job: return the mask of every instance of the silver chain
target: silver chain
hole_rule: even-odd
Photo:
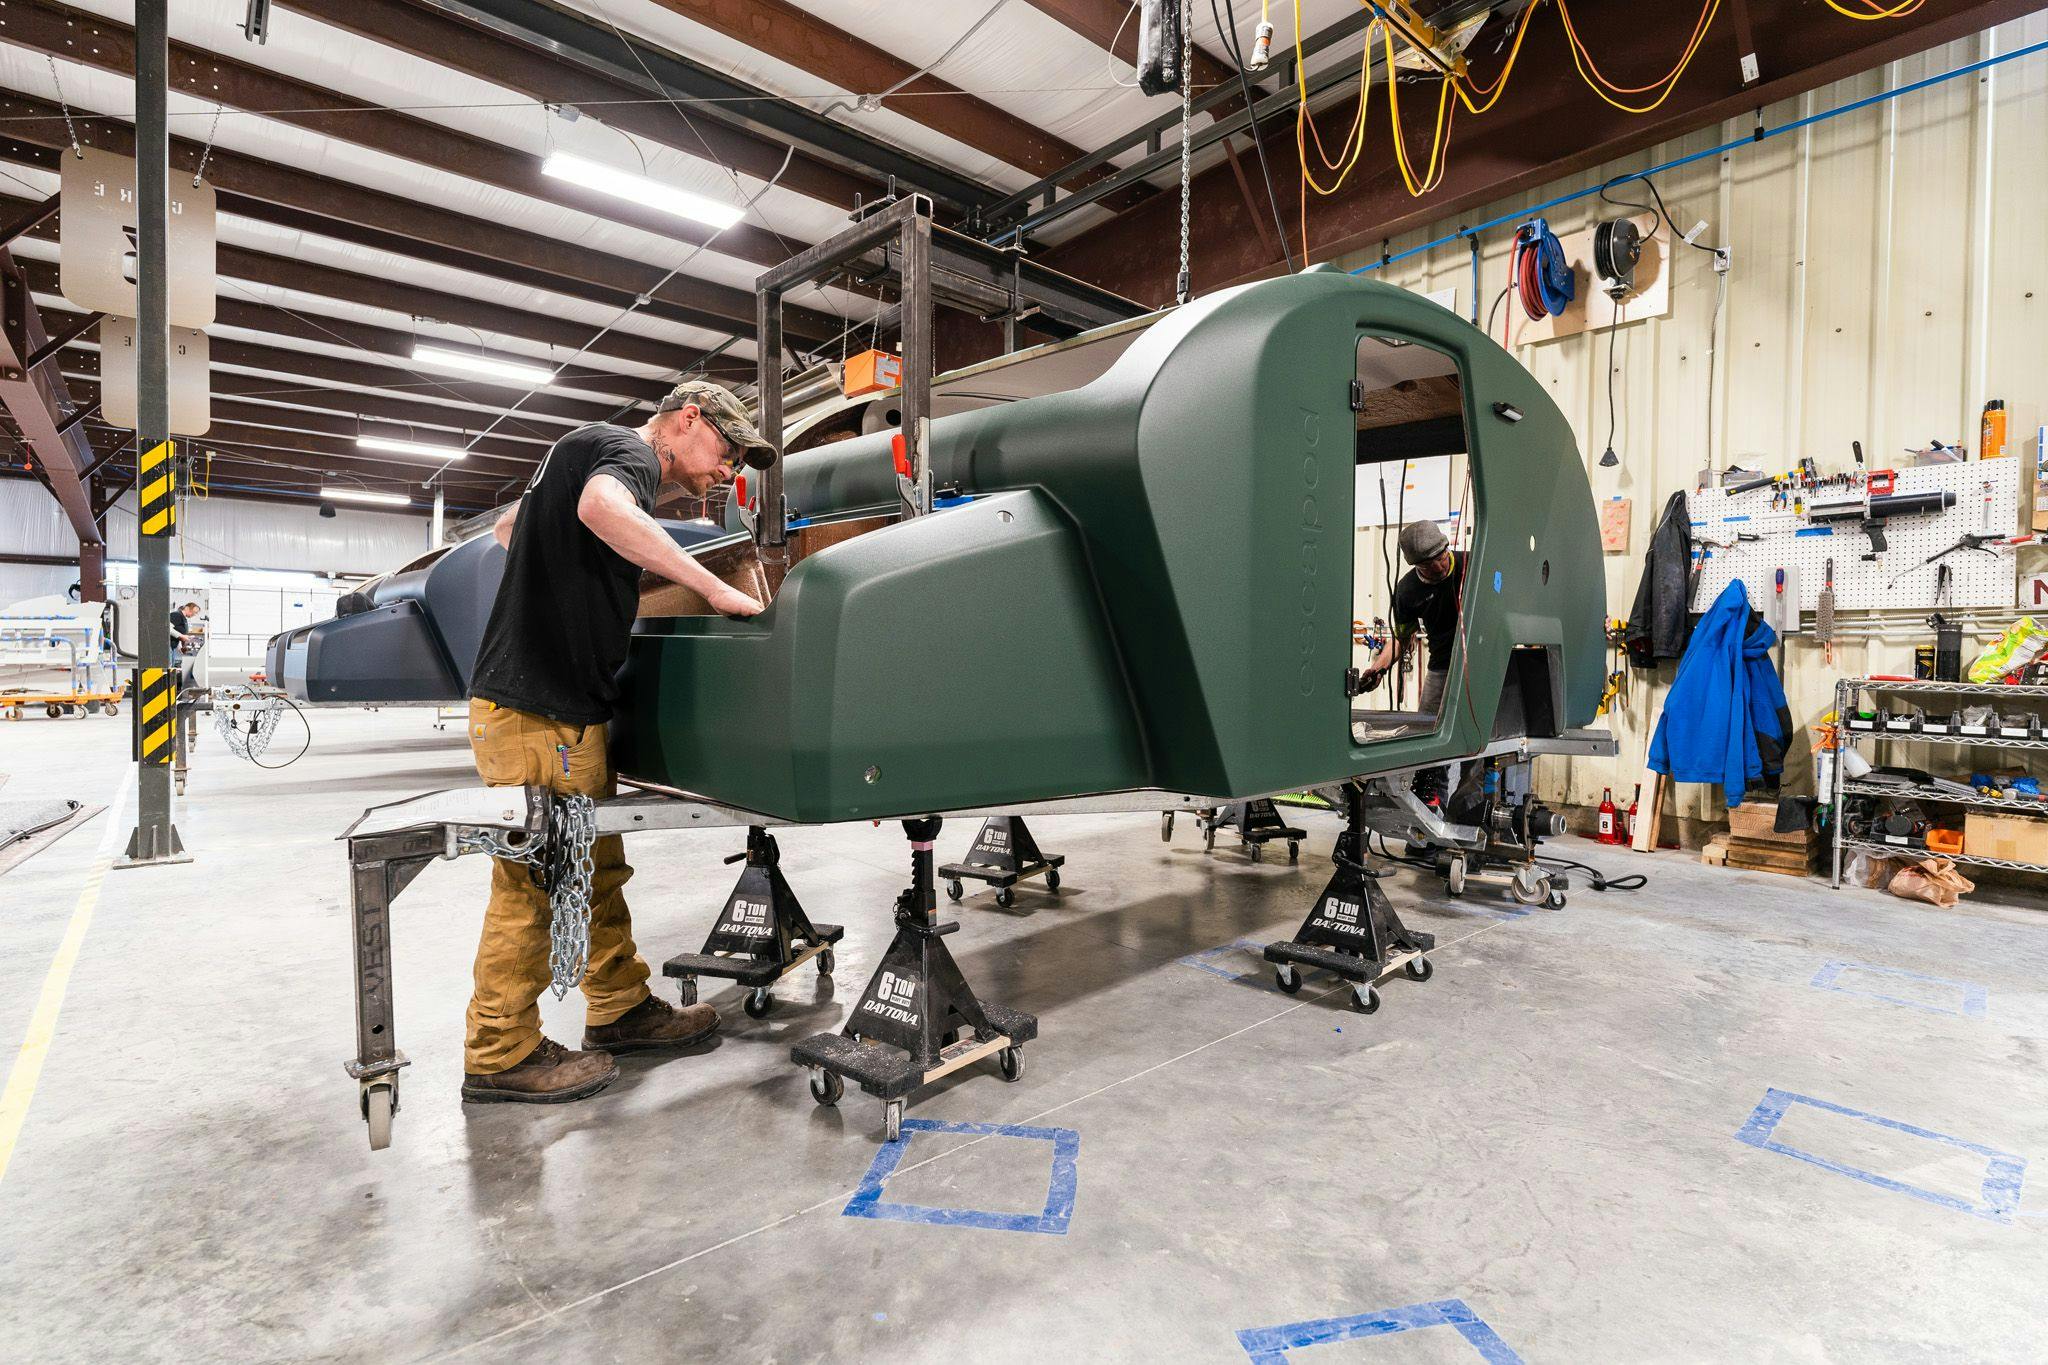
[[[1191,64],[1192,52],[1192,0],[1183,0],[1181,8],[1181,36],[1180,79],[1182,98],[1180,134],[1180,172],[1179,271],[1176,288],[1176,304],[1186,304],[1191,293],[1190,243],[1192,82]]]
[[[556,794],[549,804],[549,835],[542,862],[544,888],[548,892],[551,910],[550,988],[559,1000],[582,981],[587,966],[594,866],[593,849],[596,833],[596,806],[588,795]]]
[[[74,155],[82,158],[82,151],[69,108],[61,87],[61,79],[53,56],[46,56],[66,126],[71,149]]]
[[[192,183],[195,188],[201,184],[214,147],[223,106],[223,102],[217,101],[214,114],[198,165],[194,173]]]
[[[217,733],[234,756],[251,761],[258,760],[268,747],[282,717],[283,701],[280,697],[259,695],[252,688],[224,687],[215,690],[213,698],[213,717]]]

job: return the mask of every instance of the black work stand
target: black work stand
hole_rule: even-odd
[[[748,1015],[759,1019],[770,1011],[773,984],[806,962],[815,959],[819,975],[830,977],[834,967],[833,946],[844,936],[842,926],[811,923],[779,869],[779,846],[765,828],[749,827],[745,853],[728,856],[727,863],[745,860],[744,869],[700,953],[674,955],[663,964],[662,975],[679,980],[678,995],[685,1006],[697,1002],[697,977],[729,978],[750,991],[743,1005]]]
[[[1014,886],[1021,880],[1043,875],[1048,892],[1058,892],[1064,856],[1043,854],[1022,817],[994,816],[986,819],[964,861],[939,867],[938,875],[948,879],[947,894],[952,901],[961,901],[964,893],[962,881],[969,878],[986,882],[997,888],[995,899],[999,906],[1007,908],[1014,904]]]
[[[1339,835],[1333,855],[1336,870],[1293,940],[1266,945],[1263,958],[1276,964],[1276,983],[1283,992],[1294,995],[1303,985],[1299,967],[1325,970],[1353,983],[1353,1006],[1368,1015],[1379,1008],[1377,985],[1399,972],[1418,982],[1428,980],[1434,970],[1424,954],[1436,944],[1432,934],[1406,929],[1366,863],[1362,790],[1356,782],[1345,783],[1346,829]]]
[[[1298,860],[1300,842],[1307,837],[1305,829],[1289,826],[1280,815],[1274,801],[1268,797],[1224,806],[1197,816],[1197,821],[1204,833],[1205,850],[1213,851],[1218,830],[1232,826],[1236,827],[1252,861],[1262,861],[1263,846],[1268,842],[1284,839],[1288,845],[1290,863]]]
[[[993,1054],[1006,1081],[1021,1076],[1021,1045],[1036,1038],[1036,1017],[978,1001],[942,940],[960,925],[938,922],[933,843],[943,821],[929,816],[902,822],[912,848],[912,885],[899,895],[895,909],[896,935],[840,1033],[817,1034],[791,1047],[792,1060],[811,1069],[810,1089],[818,1104],[832,1106],[842,1097],[846,1078],[884,1101],[887,1140],[899,1140],[906,1095],[925,1085]]]

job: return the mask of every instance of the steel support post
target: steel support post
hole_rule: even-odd
[[[135,144],[137,165],[138,325],[138,447],[144,503],[162,503],[169,514],[144,517],[138,529],[137,647],[139,684],[133,702],[137,709],[138,815],[122,866],[187,860],[172,819],[172,744],[168,742],[178,723],[173,691],[168,705],[162,684],[172,668],[168,628],[170,536],[175,532],[176,458],[169,450],[167,272],[168,164],[167,96],[168,80],[168,0],[138,0],[136,7]],[[158,480],[168,480],[153,500],[149,493]],[[165,743],[151,743],[161,733]]]

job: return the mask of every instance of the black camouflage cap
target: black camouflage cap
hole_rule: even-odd
[[[734,448],[749,467],[767,469],[777,459],[777,452],[753,424],[740,400],[727,388],[707,380],[686,380],[676,385],[660,402],[657,411],[661,413],[676,411],[693,404],[704,417]]]

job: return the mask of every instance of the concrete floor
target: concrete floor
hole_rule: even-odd
[[[783,1361],[1281,1360],[1279,1326],[1307,1323],[1289,1360],[2040,1360],[2048,1303],[2048,924],[2037,910],[1973,904],[1949,913],[1869,894],[1560,842],[1559,852],[1653,877],[1640,894],[1575,892],[1563,912],[1518,913],[1477,889],[1459,903],[1407,868],[1388,883],[1408,922],[1440,935],[1433,981],[1390,983],[1380,1013],[1361,1017],[1322,978],[1289,999],[1243,941],[1286,936],[1328,875],[1334,821],[1318,815],[1299,867],[1204,854],[1186,824],[1164,845],[1154,816],[1048,819],[1037,832],[1070,862],[1063,895],[1026,894],[1009,914],[971,896],[952,944],[980,992],[1041,1016],[1020,1083],[976,1073],[923,1094],[912,1118],[1067,1130],[1076,1135],[1071,1220],[1059,1234],[842,1215],[882,1147],[879,1104],[856,1092],[835,1111],[813,1105],[788,1043],[837,1023],[879,954],[906,859],[899,832],[862,826],[788,833],[784,865],[814,916],[848,923],[836,993],[807,976],[760,1022],[723,991],[723,1042],[696,1057],[625,1060],[622,1081],[594,1101],[553,1109],[458,1104],[461,1016],[487,868],[479,857],[428,869],[395,914],[399,1042],[413,1057],[392,1149],[371,1154],[341,1062],[353,1049],[344,861],[332,837],[367,804],[471,779],[459,726],[437,735],[424,712],[319,712],[313,753],[285,771],[255,771],[205,742],[179,824],[196,862],[105,877],[0,1194],[0,1360],[411,1359]],[[118,827],[97,819],[0,881],[0,1057],[13,1059],[97,866],[118,849],[133,807],[123,796]],[[1054,1143],[1036,1137],[919,1131],[881,1192],[886,1203],[1038,1216],[1054,1181]],[[733,833],[706,832],[629,841],[639,939],[650,959],[697,946],[730,882]],[[8,794],[118,799],[128,723],[33,720],[0,728]],[[575,1000],[545,1003],[550,1034],[574,1043],[582,1024]],[[948,826],[940,853],[958,857],[972,831]]]

